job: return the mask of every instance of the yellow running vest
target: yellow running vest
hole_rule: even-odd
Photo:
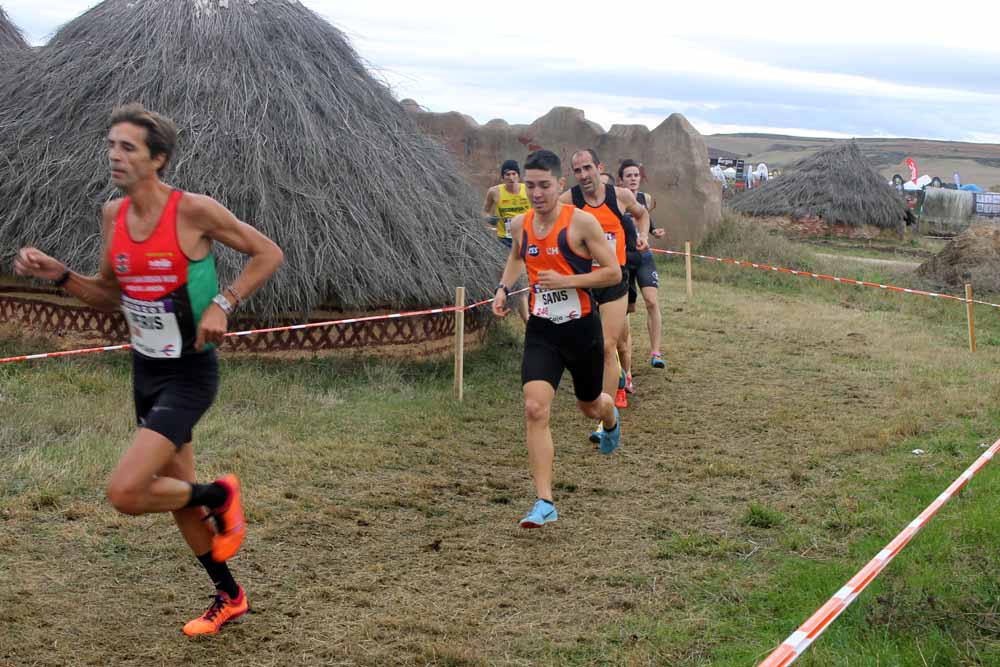
[[[511,194],[504,183],[499,186],[499,197],[496,207],[496,214],[499,219],[497,226],[498,238],[511,238],[509,223],[513,218],[530,210],[530,202],[526,194],[526,185],[520,182],[518,194]]]

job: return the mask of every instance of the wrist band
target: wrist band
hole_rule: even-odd
[[[509,296],[510,291],[509,290],[509,289],[506,285],[501,282],[502,283],[499,283],[495,289],[496,293],[496,290],[503,289],[505,296]]]
[[[59,287],[63,287],[69,279],[71,275],[71,270],[66,269],[62,275],[57,279],[53,281],[54,286]]]
[[[243,300],[242,296],[231,286],[227,286],[224,291],[228,292],[232,295],[235,300],[235,304],[233,306],[234,310],[242,304]]]

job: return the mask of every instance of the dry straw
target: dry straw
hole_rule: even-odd
[[[755,216],[792,216],[797,218],[812,215],[819,216],[829,224],[870,225],[894,230],[906,213],[904,202],[895,190],[866,161],[854,140],[835,145],[796,162],[781,176],[736,198],[731,204],[732,210]]]
[[[0,7],[0,69],[10,65],[14,58],[18,58],[30,51],[29,46],[16,26],[12,23],[2,7]]]
[[[178,152],[165,179],[176,187],[213,196],[280,244],[287,264],[252,303],[253,311],[266,316],[282,312],[303,313],[325,304],[350,310],[449,303],[458,284],[467,286],[473,299],[489,292],[503,264],[500,246],[478,222],[478,198],[459,174],[457,164],[438,143],[421,134],[385,85],[373,78],[340,31],[296,1],[283,0],[107,0],[61,28],[49,43],[10,76],[0,106],[0,261],[9,262],[16,247],[31,243],[65,260],[76,270],[95,271],[99,245],[98,207],[117,194],[109,184],[104,145],[111,109],[134,100],[174,118],[180,130]],[[224,277],[232,276],[243,261],[227,251],[218,257]]]

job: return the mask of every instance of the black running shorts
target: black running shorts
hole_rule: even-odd
[[[559,324],[533,316],[529,318],[526,328],[524,352],[522,362],[522,385],[532,381],[546,381],[557,390],[564,370],[568,370],[573,378],[574,392],[578,400],[588,402],[596,400],[602,392],[604,363],[604,341],[599,313],[595,311],[586,317]]]
[[[139,426],[156,432],[171,441],[178,450],[186,443],[191,441],[194,426],[213,403],[217,393],[219,381],[217,356],[213,349],[175,359],[151,359],[133,352],[133,389],[137,421]]]
[[[615,301],[628,293],[629,285],[629,273],[626,266],[621,267],[622,275],[622,282],[608,287],[598,288],[592,288],[591,291],[594,298],[598,305]]]
[[[658,288],[658,274],[654,256],[650,250],[643,254],[642,252],[638,268],[633,272],[630,268],[629,277],[629,304],[637,303],[638,291],[647,287],[651,287]]]

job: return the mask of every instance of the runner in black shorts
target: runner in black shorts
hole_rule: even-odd
[[[571,159],[574,175],[579,183],[569,191],[562,194],[560,200],[594,215],[599,221],[607,243],[614,251],[616,260],[623,273],[622,280],[611,289],[597,295],[601,317],[605,344],[603,390],[610,396],[616,395],[623,379],[617,353],[618,343],[626,328],[627,298],[628,285],[624,269],[626,262],[626,236],[622,221],[623,213],[630,212],[635,217],[639,230],[636,248],[645,249],[647,241],[645,234],[648,224],[648,215],[627,189],[605,184],[601,177],[604,167],[593,148],[576,150]],[[600,426],[589,435],[592,442],[599,442],[601,438]]]
[[[660,350],[662,325],[661,312],[658,297],[658,275],[656,265],[652,251],[648,249],[644,252],[638,253],[638,264],[635,270],[630,272],[629,306],[627,311],[634,313],[639,291],[642,294],[647,314],[646,322],[650,343],[650,366],[657,369],[663,369],[666,365]],[[633,193],[640,204],[650,212],[655,208],[656,204],[651,194],[639,191],[642,178],[642,165],[632,159],[625,159],[618,169],[619,178],[625,187]],[[631,375],[631,337],[629,332],[619,350],[626,370],[626,392],[631,393],[635,391]],[[650,214],[650,234],[658,239],[665,235],[664,229],[654,227]]]
[[[112,182],[127,196],[106,203],[102,211],[104,243],[97,276],[87,277],[69,271],[64,264],[34,248],[21,248],[14,265],[17,274],[50,280],[89,305],[109,311],[121,307],[129,327],[133,354],[135,411],[140,426],[107,483],[107,497],[117,510],[130,516],[171,511],[181,533],[215,585],[216,597],[206,613],[182,627],[187,635],[211,634],[249,609],[245,592],[235,581],[226,561],[238,551],[246,533],[239,483],[235,475],[227,475],[209,484],[195,484],[192,428],[212,403],[218,389],[218,366],[213,347],[223,341],[229,314],[272,275],[283,259],[281,250],[270,240],[209,197],[181,192],[160,181],[176,146],[177,130],[171,120],[133,104],[116,110],[111,118],[107,147]],[[233,284],[219,292],[212,245],[215,240],[251,258]],[[205,520],[206,515],[215,522],[215,532]]]
[[[552,492],[553,441],[550,426],[550,410],[564,369],[572,375],[578,408],[590,418],[600,419],[604,427],[599,449],[610,455],[619,445],[621,429],[611,397],[602,391],[604,368],[604,349],[600,316],[589,290],[622,281],[617,259],[606,241],[596,218],[558,200],[564,184],[559,157],[545,149],[530,154],[525,165],[525,180],[533,209],[512,220],[513,246],[493,302],[493,312],[500,317],[506,316],[509,287],[527,268],[531,314],[526,329],[522,371],[528,451],[537,500],[519,523],[523,528],[536,528],[558,519]]]

